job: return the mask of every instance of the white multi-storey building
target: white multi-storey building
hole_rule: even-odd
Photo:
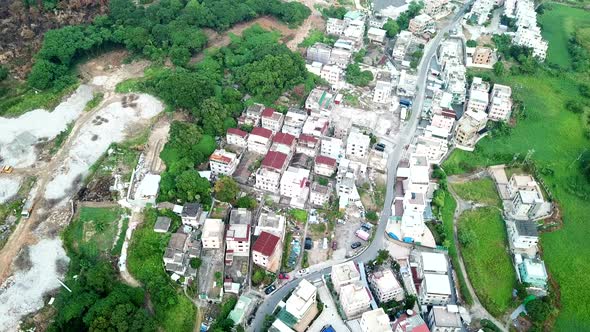
[[[347,262],[332,266],[331,273],[331,278],[334,288],[337,293],[341,292],[342,287],[349,285],[355,282],[360,280],[360,274],[353,260]]]
[[[382,271],[376,271],[369,276],[369,283],[371,287],[374,292],[376,299],[381,303],[392,301],[392,300],[399,301],[403,300],[404,296],[403,288],[400,285],[399,281],[395,277],[391,269],[386,269]]]
[[[378,75],[376,82],[376,86],[374,90],[373,102],[380,103],[386,103],[390,101],[391,93],[393,89],[392,79],[390,73],[383,72]]]
[[[223,244],[223,239],[225,227],[223,220],[219,219],[206,219],[203,225],[201,236],[202,246],[205,249],[218,249],[222,248]]]
[[[282,129],[282,132],[290,134],[296,137],[300,136],[303,126],[308,115],[304,110],[294,108],[290,108],[286,114]]]
[[[490,120],[495,121],[508,121],[510,117],[512,108],[511,89],[509,86],[497,84],[494,84],[491,94],[491,99],[488,116]]]
[[[284,119],[284,114],[277,112],[271,108],[265,108],[261,115],[261,121],[262,127],[270,130],[274,133],[280,132]]]
[[[382,308],[379,308],[374,310],[368,311],[362,314],[360,321],[360,327],[362,332],[392,332],[392,330],[390,322],[389,317]]]
[[[283,174],[280,181],[280,195],[291,198],[291,206],[299,208],[303,208],[309,195],[309,181],[310,171],[306,169],[289,166]]]
[[[247,147],[247,143],[248,133],[239,129],[235,128],[228,128],[226,136],[226,140],[228,144],[234,145],[245,148]]]
[[[210,169],[213,174],[224,175],[228,176],[233,174],[237,167],[241,159],[234,153],[226,151],[221,149],[217,149],[209,158]]]
[[[283,153],[275,151],[269,151],[263,160],[261,166],[256,173],[256,180],[255,187],[258,189],[264,190],[276,193],[279,189],[280,181],[281,176],[288,164],[287,160],[288,156]]]
[[[349,320],[358,318],[365,312],[370,309],[370,305],[371,299],[368,291],[365,287],[361,281],[356,281],[352,283],[342,287],[339,295],[340,303],[342,306],[344,313]]]
[[[471,85],[468,103],[467,104],[467,111],[480,112],[486,112],[488,106],[489,98],[489,84],[481,79],[480,77],[474,77]]]
[[[321,70],[320,73],[320,77],[325,80],[333,86],[339,86],[342,82],[344,71],[343,69],[335,65],[324,65]]]
[[[359,131],[352,131],[349,135],[347,140],[346,151],[346,158],[353,159],[362,160],[367,158],[368,153],[370,146],[370,137],[364,134]]]
[[[320,154],[338,160],[344,156],[345,151],[343,147],[343,141],[340,139],[332,137],[328,137],[324,136],[325,137],[321,137],[321,143]]]
[[[255,127],[249,135],[248,138],[248,150],[255,153],[262,154],[266,154],[270,147],[272,140],[271,140],[273,135],[272,131],[268,129],[260,127]]]

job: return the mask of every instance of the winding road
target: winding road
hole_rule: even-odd
[[[393,152],[389,156],[387,167],[387,189],[384,204],[375,238],[365,250],[357,256],[349,259],[358,261],[367,262],[375,258],[378,251],[383,248],[384,238],[386,225],[391,213],[391,206],[393,202],[394,194],[393,186],[396,179],[396,172],[397,166],[405,151],[405,147],[410,143],[416,131],[419,120],[424,98],[427,74],[428,75],[430,63],[438,47],[444,36],[462,17],[469,4],[465,4],[455,15],[451,21],[437,33],[436,37],[429,42],[424,49],[424,55],[418,67],[418,88],[417,93],[410,117],[402,130],[397,137],[396,145]],[[266,315],[270,315],[279,302],[293,289],[298,285],[302,278],[296,278],[285,284],[268,297],[259,306],[254,319],[247,331],[261,331],[262,324]],[[311,273],[304,277],[306,279],[310,281],[320,279],[322,275],[329,274],[331,270],[331,266],[325,267],[310,266]]]

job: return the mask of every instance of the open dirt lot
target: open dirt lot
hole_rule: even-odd
[[[201,256],[202,263],[198,272],[199,294],[206,294],[210,299],[218,299],[221,290],[220,286],[214,287],[215,283],[215,272],[219,272],[223,273],[223,249],[202,249]]]

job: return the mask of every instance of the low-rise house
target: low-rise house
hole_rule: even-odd
[[[480,77],[474,77],[471,86],[466,110],[476,112],[486,112],[488,106],[489,100],[489,84],[481,79]]]
[[[310,171],[306,169],[290,166],[285,171],[280,181],[280,195],[291,198],[290,205],[296,208],[304,208],[309,195],[309,181]]]
[[[385,103],[389,102],[393,88],[392,78],[390,73],[383,72],[378,74],[376,81],[376,86],[374,90],[373,102],[380,103]]]
[[[279,189],[281,175],[282,175],[288,165],[288,155],[275,151],[269,151],[266,155],[261,164],[261,167],[257,170],[255,187],[258,189],[264,190],[276,193]]]
[[[290,134],[296,137],[300,136],[304,123],[308,116],[306,111],[295,108],[290,108],[285,116],[284,125],[283,123],[282,132]]]
[[[539,290],[547,290],[547,285],[548,277],[545,265],[543,261],[539,259],[535,258],[523,258],[520,263],[518,258],[516,260],[518,267],[519,274],[519,278],[522,283],[528,283],[529,288]]]
[[[293,135],[285,133],[277,133],[272,140],[272,144],[270,150],[273,151],[277,151],[285,154],[291,157],[295,149],[296,139]]]
[[[352,53],[351,49],[335,48],[334,47],[331,54],[329,63],[330,65],[334,65],[340,68],[345,69],[351,61],[352,57]],[[342,43],[345,41],[341,40],[339,41]]]
[[[370,309],[371,298],[368,291],[361,281],[356,281],[342,287],[339,295],[340,303],[342,306],[345,315],[348,320],[355,319],[361,316],[362,314]]]
[[[474,48],[473,52],[470,58],[472,63],[469,63],[469,57],[468,60],[468,67],[485,68],[492,68],[495,59],[493,50],[491,48],[479,46]]]
[[[271,272],[277,272],[280,266],[281,252],[281,242],[279,237],[273,234],[263,231],[262,231],[256,240],[252,249],[252,255],[254,264],[256,264]]]
[[[423,252],[420,254],[419,265],[420,273],[423,274],[427,273],[434,274],[448,274],[448,261],[446,256],[441,253],[437,253]]]
[[[243,324],[250,307],[254,300],[249,296],[245,295],[241,295],[238,300],[234,308],[229,314],[228,318],[232,320],[236,326]]]
[[[302,129],[302,134],[311,135],[317,137],[323,136],[327,133],[329,126],[329,118],[321,116],[309,116],[306,121]]]
[[[435,24],[434,19],[430,16],[426,14],[420,14],[409,21],[408,30],[416,35],[420,35],[426,32],[435,32]]]
[[[320,88],[314,88],[310,93],[307,98],[305,102],[305,108],[310,114],[318,116],[328,116],[331,112],[332,108],[334,104],[335,95],[331,93]]]
[[[339,160],[344,157],[345,151],[343,141],[340,139],[332,137],[327,137],[323,136],[325,137],[321,137],[321,144],[320,155],[327,156],[334,159]]]
[[[449,138],[455,123],[455,115],[454,111],[448,110],[442,110],[440,114],[436,114],[432,117],[430,125],[428,125],[425,131],[431,136],[447,140]]]
[[[314,169],[314,173],[318,175],[327,176],[325,177],[330,177],[336,172],[337,168],[337,162],[335,159],[325,156],[320,156],[322,155],[315,157]]]
[[[248,150],[260,154],[266,154],[270,147],[273,135],[272,131],[268,129],[260,127],[255,127],[252,131],[248,137]]]
[[[406,70],[402,70],[400,74],[399,82],[397,88],[397,93],[399,96],[413,98],[416,92],[417,82],[417,76],[409,74]]]
[[[244,257],[248,257],[250,253],[250,238],[251,228],[252,212],[246,209],[240,208],[238,209],[233,209],[230,214],[230,223],[226,227],[225,241],[226,243],[226,260],[225,258],[226,265],[232,265],[234,256]]]
[[[404,31],[400,31],[396,38],[396,41],[393,48],[392,52],[392,56],[394,60],[399,61],[403,61],[406,55],[409,46],[413,40],[413,36],[412,33],[406,30],[402,30]]]
[[[257,226],[255,228],[254,235],[259,236],[263,231],[269,233],[273,234],[278,236],[282,241],[284,237],[284,233],[286,222],[286,218],[282,215],[277,214],[272,211],[267,212],[262,212],[260,215]]]
[[[429,136],[419,136],[416,143],[416,147],[415,151],[417,154],[426,155],[428,159],[431,164],[440,164],[448,152],[448,141],[445,139]]]
[[[516,220],[536,220],[550,215],[551,211],[551,204],[544,201],[541,189],[531,175],[523,175],[513,174],[507,186],[507,191],[511,200],[507,206],[506,211],[507,215]]]
[[[181,218],[183,224],[194,228],[198,228],[200,224],[200,217],[202,213],[202,209],[200,204],[196,203],[187,203],[182,207]]]
[[[238,126],[247,125],[255,127],[259,126],[262,112],[265,108],[265,105],[255,103],[247,107],[246,111],[238,119]]]
[[[320,77],[325,80],[331,85],[334,87],[337,87],[342,83],[344,75],[344,69],[341,68],[336,65],[324,65],[320,71]]]
[[[241,147],[246,148],[248,144],[247,140],[248,136],[248,133],[239,129],[235,128],[230,128],[227,130],[226,139],[227,143],[231,145],[235,145]]]
[[[277,316],[278,320],[280,320],[295,331],[302,332],[306,330],[316,316],[318,311],[316,302],[317,300],[317,288],[307,280],[303,279],[295,289],[284,305],[284,306]]]
[[[463,331],[463,326],[457,305],[448,305],[446,306],[434,306],[431,310],[428,315],[428,325],[431,332],[459,332]]]
[[[310,157],[315,157],[317,154],[320,147],[320,140],[316,137],[311,135],[301,134],[299,137],[298,142],[296,146],[296,152],[304,154]]]
[[[188,235],[184,233],[179,232],[172,234],[167,247],[164,254],[163,259],[165,266],[166,270],[177,274],[183,276],[188,268],[189,257],[186,253],[187,249],[187,243]]]
[[[326,28],[326,33],[329,35],[342,35],[347,25],[345,21],[343,20],[338,19],[334,18],[328,18]]]
[[[512,109],[511,89],[509,86],[497,84],[494,84],[491,94],[491,98],[488,116],[490,120],[495,121],[509,121]]]
[[[379,308],[374,310],[368,311],[363,313],[360,320],[360,327],[362,332],[392,332],[391,324],[388,316],[382,308]]]
[[[171,224],[171,219],[168,217],[161,216],[157,217],[156,222],[154,226],[154,231],[158,233],[166,233],[168,230]]]
[[[517,250],[527,250],[536,247],[539,241],[537,226],[536,222],[526,220],[528,221],[515,221],[507,223],[508,227],[508,234],[513,248]]]
[[[332,266],[331,273],[331,278],[334,289],[339,295],[343,286],[349,285],[355,282],[360,280],[360,274],[354,261],[349,261],[347,262]]]
[[[367,33],[367,37],[369,41],[378,43],[382,44],[385,42],[386,34],[386,30],[379,28],[372,27],[368,29]]]
[[[324,65],[329,63],[331,53],[332,49],[331,47],[325,44],[321,43],[316,43],[308,48],[306,53],[306,57],[308,61],[314,62],[318,62],[324,64]]]
[[[282,127],[284,120],[284,116],[282,113],[278,112],[271,108],[265,108],[261,115],[261,127],[271,130],[274,134],[280,131]]]
[[[240,157],[236,153],[230,152],[222,149],[218,149],[209,157],[209,161],[211,172],[216,175],[225,175],[229,176],[233,174],[237,168],[240,161]]]
[[[331,186],[326,186],[322,185],[317,182],[313,182],[311,186],[310,195],[310,203],[315,206],[322,206],[329,202],[330,195],[332,190],[331,191]]]
[[[447,7],[449,0],[428,0],[424,2],[424,12],[429,15],[435,19],[439,19],[447,15],[448,15],[449,11]]]
[[[207,218],[203,225],[201,237],[202,245],[203,249],[219,249],[223,247],[223,242],[225,226],[222,219],[213,219]]]
[[[403,289],[393,273],[392,269],[385,269],[380,271],[376,271],[369,276],[369,283],[376,296],[375,296],[379,303],[383,303],[388,302],[394,300],[400,302],[404,297],[404,293]]]
[[[350,159],[357,160],[366,160],[370,146],[370,137],[364,134],[357,130],[350,133],[347,140],[346,151],[346,157]]]

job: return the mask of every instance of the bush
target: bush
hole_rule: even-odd
[[[583,112],[585,107],[585,106],[581,101],[577,100],[570,100],[566,102],[566,109],[567,109],[572,112],[578,114]]]
[[[370,221],[374,221],[375,222],[379,220],[379,218],[376,212],[374,211],[367,211],[365,215],[365,218]]]
[[[202,263],[202,260],[199,258],[195,257],[190,259],[190,266],[194,269],[199,269]]]
[[[257,200],[252,197],[247,195],[242,197],[241,197],[237,200],[236,204],[238,208],[240,208],[255,209],[257,206]]]
[[[466,42],[466,46],[472,48],[470,47],[475,47],[477,46],[477,42],[474,40],[469,40],[467,41]]]
[[[553,309],[549,301],[547,296],[542,298],[538,298],[530,301],[525,304],[525,306],[528,316],[534,321],[538,323],[542,323],[548,318],[551,313]]]
[[[345,73],[345,81],[356,86],[366,86],[374,79],[373,75],[371,71],[361,71],[359,64],[354,63],[347,66]]]
[[[7,68],[3,66],[0,65],[0,81],[1,81],[5,80],[8,76],[9,72]]]

